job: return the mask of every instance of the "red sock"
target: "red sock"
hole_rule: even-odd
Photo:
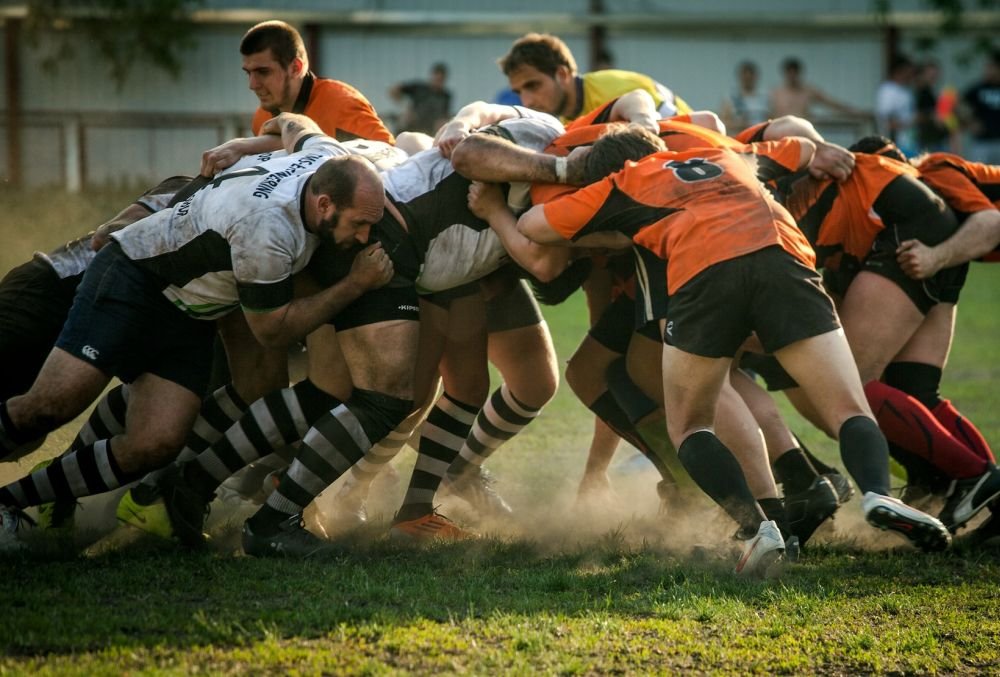
[[[928,461],[952,478],[961,479],[975,477],[987,471],[987,461],[949,432],[927,408],[915,398],[897,389],[878,381],[871,381],[865,387],[865,393],[880,427],[889,441]]]
[[[947,430],[960,440],[970,449],[991,463],[995,463],[995,457],[987,441],[975,425],[958,411],[949,400],[941,400],[931,411]]]

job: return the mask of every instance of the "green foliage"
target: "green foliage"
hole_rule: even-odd
[[[60,62],[76,57],[74,38],[82,37],[95,45],[108,64],[111,76],[119,88],[123,86],[133,66],[140,61],[145,61],[177,77],[181,70],[180,50],[192,46],[190,12],[204,0],[158,0],[151,2],[144,0],[29,0],[27,27],[29,37],[35,45],[52,44],[51,49],[43,58],[43,65],[52,71]]]
[[[921,35],[915,38],[915,45],[919,51],[929,51],[935,48],[940,37],[956,36],[977,26],[969,21],[968,13],[975,11],[1000,11],[1000,0],[922,0],[923,5],[938,16],[937,33]],[[987,52],[995,47],[994,40],[995,36],[987,32],[979,32],[971,37],[970,46],[955,58],[961,64],[968,64],[977,53]],[[891,23],[891,14],[893,10],[893,0],[872,0],[872,6],[876,15],[883,24]]]

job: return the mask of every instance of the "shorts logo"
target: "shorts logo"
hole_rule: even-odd
[[[90,345],[85,345],[81,350],[81,352],[84,356],[93,361],[97,359],[99,355],[99,351]]]
[[[673,335],[673,321],[668,321],[666,325],[666,333],[667,335],[672,337]]]

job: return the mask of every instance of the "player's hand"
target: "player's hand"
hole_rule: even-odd
[[[468,196],[468,204],[470,211],[479,218],[488,221],[495,211],[508,208],[499,184],[472,181],[469,187]]]
[[[437,147],[443,157],[449,159],[454,149],[459,143],[470,135],[471,131],[466,123],[457,120],[453,120],[442,127],[438,132],[434,139],[433,146]]]
[[[826,142],[816,142],[816,151],[813,158],[808,167],[810,174],[815,178],[821,180],[832,179],[839,182],[847,179],[853,171],[855,163],[855,159],[852,153],[841,146]]]
[[[110,235],[113,231],[109,228],[105,226],[101,226],[94,231],[91,235],[91,241],[90,246],[91,250],[96,252],[101,250],[110,240]]]
[[[219,172],[232,166],[246,153],[243,143],[243,139],[233,139],[213,148],[203,152],[199,175],[209,178],[213,177]]]
[[[896,251],[898,263],[905,274],[914,279],[926,279],[937,273],[941,268],[943,263],[937,255],[935,249],[927,246],[918,240],[912,239],[902,242]]]
[[[647,130],[658,134],[660,130],[659,123],[659,115],[654,111],[651,113],[643,111],[633,114],[628,121],[632,124],[637,125]]]
[[[356,255],[348,276],[364,290],[375,289],[388,283],[394,275],[394,269],[391,260],[382,247],[381,243],[375,243],[368,246]]]
[[[591,146],[581,146],[573,149],[567,157],[567,184],[579,186],[587,184],[585,178],[586,165],[586,159],[590,152]]]

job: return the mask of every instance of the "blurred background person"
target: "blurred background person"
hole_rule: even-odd
[[[938,92],[938,83],[940,75],[940,64],[932,58],[922,62],[916,69],[914,97],[915,101],[916,144],[920,152],[944,151],[950,148],[951,131],[939,113],[940,108],[939,101],[941,97]]]
[[[968,158],[973,161],[988,164],[1000,164],[1000,48],[994,48],[988,56],[984,68],[982,79],[964,92],[962,98],[962,117],[971,135]]]
[[[402,131],[421,132],[433,136],[442,124],[448,121],[451,115],[451,103],[452,95],[445,85],[448,75],[448,66],[439,61],[431,67],[429,80],[425,82],[417,80],[398,83],[389,89],[389,95],[395,102],[406,100],[406,108],[400,117],[398,133]]]
[[[768,97],[758,90],[759,78],[759,69],[754,62],[747,60],[739,63],[736,70],[737,81],[736,86],[730,95],[723,99],[720,110],[720,115],[729,133],[734,134],[753,125],[766,121],[770,116]]]
[[[915,133],[916,111],[916,103],[912,87],[916,71],[914,64],[909,58],[903,55],[897,55],[891,61],[888,78],[879,85],[876,94],[876,116],[878,132],[893,141],[898,148],[908,157],[916,154],[918,150]]]
[[[867,117],[869,113],[838,101],[834,99],[818,88],[804,82],[804,66],[797,57],[787,57],[781,62],[782,84],[771,90],[770,97],[771,117],[790,115],[812,119],[812,106],[818,104],[845,115],[853,117]]]

